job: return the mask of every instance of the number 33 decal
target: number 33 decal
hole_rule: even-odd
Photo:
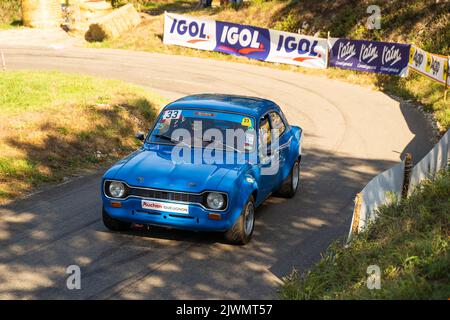
[[[169,110],[165,112],[163,116],[163,119],[179,119],[181,115],[181,110]]]

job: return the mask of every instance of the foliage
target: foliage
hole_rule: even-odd
[[[138,131],[146,131],[150,126],[156,111],[162,102],[159,97],[139,87],[115,80],[105,80],[91,77],[53,72],[4,72],[0,73],[0,120],[2,124],[0,131],[0,203],[21,195],[44,182],[60,181],[66,176],[77,172],[81,169],[94,168],[107,164],[134,150],[137,146],[134,134]]]
[[[450,295],[450,196],[450,171],[443,172],[434,182],[426,181],[405,201],[380,209],[378,220],[365,231],[354,238],[347,248],[337,241],[331,245],[325,255],[311,270],[304,274],[295,271],[284,279],[280,294],[283,299],[447,299]],[[368,290],[366,283],[368,275],[367,267],[371,265],[378,265],[381,270],[381,290]]]

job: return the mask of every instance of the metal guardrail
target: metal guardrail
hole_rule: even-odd
[[[450,165],[450,131],[449,129],[440,140],[426,156],[412,168],[412,156],[408,154],[402,162],[374,177],[355,198],[355,205],[347,241],[351,240],[352,236],[364,230],[370,222],[376,221],[378,207],[383,205],[387,205],[402,198],[405,198],[411,194],[424,179],[433,180],[438,172],[446,168]]]
[[[427,155],[419,162],[414,167],[411,172],[410,180],[408,188],[408,196],[411,194],[421,181],[426,179],[433,180],[437,172],[444,169],[449,165],[450,157],[450,130],[446,132],[446,133]]]
[[[380,206],[388,204],[400,198],[402,194],[405,168],[405,159],[402,162],[374,177],[355,198],[355,206],[350,231],[348,237],[349,241],[351,239],[352,235],[362,231],[368,224],[376,219],[377,214],[377,210]]]

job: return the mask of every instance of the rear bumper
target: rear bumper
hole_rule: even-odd
[[[233,212],[242,210],[239,208],[228,208],[225,212],[209,211],[198,205],[193,204],[189,204],[189,214],[182,214],[174,212],[163,212],[154,210],[144,209],[142,207],[141,199],[137,198],[131,198],[121,201],[112,200],[115,202],[120,202],[121,208],[111,206],[111,201],[103,196],[103,208],[108,215],[115,219],[127,222],[141,224],[162,226],[180,229],[199,231],[225,231],[231,228],[234,222],[231,217],[235,216]],[[215,220],[208,218],[208,213],[217,213],[221,215],[221,220]]]

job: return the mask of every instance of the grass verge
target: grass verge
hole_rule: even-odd
[[[135,132],[148,130],[157,110],[164,102],[161,98],[143,88],[115,80],[105,80],[92,77],[56,72],[4,72],[0,73],[0,164],[0,202],[4,202],[26,193],[45,182],[56,182],[83,169],[93,169],[111,162],[137,148],[138,143],[134,138]]]
[[[450,249],[449,245],[450,235],[450,171],[442,173],[435,182],[426,181],[408,200],[381,209],[379,219],[364,232],[356,236],[348,247],[344,248],[342,243],[334,242],[323,257],[310,271],[302,275],[295,271],[285,279],[280,292],[281,298],[286,299],[448,299],[450,295]],[[381,289],[369,290],[366,285],[368,275],[366,272],[369,265],[378,265],[381,270]]]
[[[9,29],[17,27],[22,25],[21,18],[21,5],[20,0],[0,0],[0,30]]]
[[[257,0],[251,1],[238,11],[232,8],[215,6],[208,9],[197,9],[198,0],[160,0],[156,1],[136,0],[122,0],[121,3],[132,2],[140,10],[145,13],[145,19],[134,31],[124,34],[119,38],[99,43],[92,43],[87,46],[135,50],[180,55],[184,55],[254,64],[332,78],[370,87],[404,99],[416,101],[424,106],[426,111],[433,113],[443,132],[450,127],[450,99],[443,100],[444,86],[414,72],[407,78],[349,71],[332,68],[325,70],[316,70],[278,64],[261,62],[218,53],[198,50],[176,46],[164,46],[162,42],[163,32],[163,11],[182,13],[212,19],[234,22],[295,32],[299,31],[303,34],[326,37],[327,31],[331,31],[331,36],[384,41],[397,41],[407,43],[413,43],[431,52],[450,56],[450,3],[418,0],[406,1],[385,1],[381,0],[369,2],[364,1],[357,5],[351,0],[339,0],[332,3],[312,0],[269,1]],[[366,9],[369,4],[380,5],[382,16],[382,30],[368,30],[365,26],[368,16]]]

